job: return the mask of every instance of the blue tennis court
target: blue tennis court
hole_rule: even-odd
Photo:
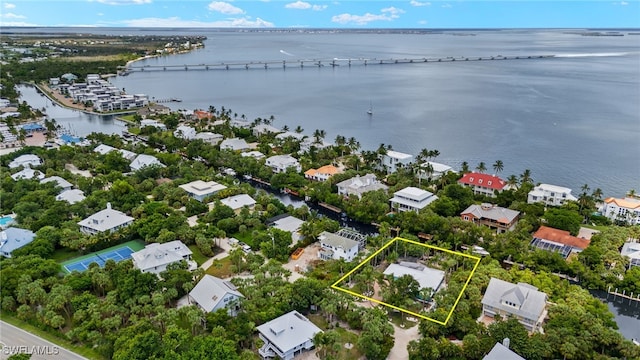
[[[128,247],[122,247],[106,252],[100,253],[96,253],[89,257],[84,257],[83,259],[64,265],[64,268],[69,272],[75,271],[82,272],[88,269],[91,263],[97,263],[100,267],[104,267],[107,260],[113,260],[117,262],[131,258],[131,254],[135,251]]]

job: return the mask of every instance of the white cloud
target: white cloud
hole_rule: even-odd
[[[132,19],[120,22],[120,23],[130,27],[171,27],[175,28],[184,27],[248,27],[254,28],[259,27],[274,27],[273,23],[257,18],[254,21],[249,18],[234,18],[225,20],[209,22],[187,20],[183,20],[178,17],[171,17],[169,18],[150,18]]]
[[[405,11],[404,10],[393,7],[388,7],[390,8],[384,8],[380,11],[384,13],[389,13],[392,18],[397,18],[399,13],[400,14],[405,13]]]
[[[410,3],[411,6],[420,7],[425,6],[429,6],[432,4],[429,2],[420,2],[415,0],[411,0]]]
[[[96,0],[97,2],[109,5],[135,5],[148,4],[152,2],[152,0]]]
[[[16,7],[16,5],[11,3],[6,3],[2,6],[6,9],[12,9]]]
[[[311,4],[301,1],[297,1],[293,3],[289,3],[285,5],[285,8],[292,9],[307,9],[311,8]]]
[[[452,5],[448,4],[444,4],[440,6],[443,8],[452,8]]]
[[[392,7],[381,9],[381,14],[375,14],[367,13],[363,15],[355,15],[346,13],[338,15],[332,17],[331,21],[335,23],[344,24],[353,23],[357,25],[365,25],[370,22],[377,21],[391,21],[395,19],[399,18],[399,14],[405,13],[405,11],[401,9]]]
[[[417,23],[421,25],[426,25],[428,23],[427,20],[421,20]]]
[[[97,16],[102,16],[105,14],[103,13],[97,13]]]
[[[5,14],[1,14],[0,17],[8,19],[25,19],[26,17],[22,15],[18,15],[13,13],[3,13]]]
[[[623,1],[619,3],[621,4],[620,5],[624,6],[628,5],[628,2],[624,1]]]
[[[244,14],[243,10],[230,4],[226,2],[214,2],[216,1],[209,3],[208,8],[209,10],[217,12],[224,14]]]
[[[324,10],[329,6],[325,5],[313,5],[312,10],[316,11],[320,11]]]
[[[39,26],[41,25],[31,23],[21,22],[7,22],[3,21],[2,26],[11,27],[30,27]]]

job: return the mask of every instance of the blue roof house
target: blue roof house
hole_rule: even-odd
[[[11,259],[11,253],[15,250],[24,246],[32,242],[36,235],[31,231],[19,228],[10,227],[1,232],[0,233],[0,255]]]

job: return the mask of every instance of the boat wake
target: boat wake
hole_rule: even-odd
[[[280,50],[280,53],[284,54],[288,56],[296,56],[283,50]]]
[[[553,57],[570,57],[568,58],[575,57],[605,57],[624,56],[629,54],[627,53],[575,53],[571,54],[557,54]]]

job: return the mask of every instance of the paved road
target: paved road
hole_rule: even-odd
[[[18,353],[32,353],[31,360],[48,360],[52,359],[77,360],[86,360],[86,358],[70,351],[3,321],[0,321],[0,345],[2,348],[0,351],[0,359],[7,359],[11,354]]]

